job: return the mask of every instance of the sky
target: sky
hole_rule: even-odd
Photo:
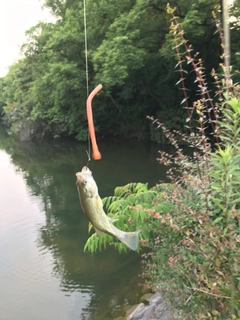
[[[51,19],[51,15],[47,9],[42,9],[42,0],[0,0],[0,78],[8,73],[8,68],[12,63],[20,58],[20,46],[24,43],[25,37],[24,32],[38,23],[38,21],[48,21]]]

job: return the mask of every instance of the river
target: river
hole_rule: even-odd
[[[0,320],[111,320],[122,314],[124,308],[137,302],[141,291],[139,285],[140,279],[138,275],[141,271],[140,255],[134,252],[120,254],[110,247],[104,251],[93,254],[83,252],[83,248],[88,236],[88,222],[80,207],[75,181],[75,173],[80,170],[87,160],[86,152],[87,144],[71,140],[56,140],[48,142],[16,142],[12,137],[7,135],[4,128],[0,126],[0,287]],[[156,160],[158,154],[156,145],[135,141],[104,140],[99,142],[99,148],[102,154],[102,161],[90,161],[90,167],[97,182],[100,196],[112,195],[115,187],[131,182],[148,182],[150,186],[165,178],[165,170]]]

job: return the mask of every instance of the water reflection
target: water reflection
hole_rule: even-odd
[[[16,256],[6,267],[0,267],[0,271],[6,272],[4,286],[9,289],[9,297],[14,290],[20,292],[22,298],[18,300],[20,313],[17,318],[27,320],[33,319],[32,315],[39,312],[38,319],[81,319],[91,320],[112,319],[120,314],[123,305],[136,303],[139,293],[138,283],[140,280],[137,276],[140,271],[140,258],[135,252],[120,255],[110,247],[105,251],[93,255],[83,252],[83,247],[88,236],[87,231],[88,222],[81,210],[75,184],[75,174],[86,162],[86,145],[71,141],[58,141],[34,143],[20,143],[13,140],[1,130],[0,135],[0,149],[4,150],[10,155],[13,166],[11,174],[19,174],[19,179],[23,179],[19,188],[27,190],[29,204],[24,208],[22,198],[17,198],[12,205],[9,215],[3,213],[8,205],[1,202],[1,221],[6,220],[7,227],[6,237],[11,239],[11,248],[1,247],[3,266],[7,258],[6,250],[14,255],[22,251],[21,259]],[[101,196],[112,195],[114,187],[135,181],[148,182],[153,185],[163,178],[165,173],[156,161],[157,151],[156,147],[136,142],[113,142],[109,141],[100,143],[100,149],[104,158],[98,162],[91,161],[91,169],[98,184]],[[10,297],[4,310],[5,319],[11,319],[11,301]],[[31,303],[32,313],[22,311]],[[14,273],[18,275],[19,282],[12,283]],[[39,306],[44,309],[45,315],[43,316]],[[30,275],[31,282],[26,278],[26,274]],[[12,189],[17,184],[14,179]],[[29,251],[24,250],[29,244]],[[27,264],[23,263],[26,257]],[[21,303],[25,308],[20,308]]]

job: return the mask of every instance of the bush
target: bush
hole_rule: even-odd
[[[240,117],[240,100],[232,97],[220,106],[223,120],[219,122],[221,142],[216,145],[216,149],[212,152],[210,144],[206,141],[202,130],[199,135],[184,137],[184,141],[188,141],[190,145],[194,145],[198,150],[194,151],[192,157],[184,155],[173,135],[165,131],[176,148],[176,155],[167,155],[161,151],[159,161],[173,166],[169,171],[169,176],[174,186],[173,191],[167,192],[165,197],[172,206],[166,215],[159,211],[159,216],[151,227],[155,235],[155,239],[150,239],[151,253],[145,256],[145,275],[148,285],[157,284],[156,289],[160,290],[175,306],[190,315],[195,314],[194,319],[239,319],[240,301],[240,205],[239,189],[240,183],[239,177],[240,151],[239,121]],[[155,122],[165,130],[162,124]],[[199,117],[201,131],[201,121]]]
[[[171,204],[171,208],[167,215],[159,214],[159,218],[152,227],[155,234],[155,240],[150,240],[151,253],[145,257],[145,274],[150,284],[161,284],[159,290],[190,318],[199,319],[240,319],[240,299],[240,199],[239,195],[240,183],[239,177],[240,173],[240,130],[239,126],[240,114],[240,100],[236,96],[237,88],[223,80],[222,83],[227,87],[222,87],[215,71],[212,73],[217,87],[215,104],[210,96],[208,88],[205,82],[204,70],[201,59],[193,58],[191,54],[192,49],[187,44],[173,11],[169,8],[172,19],[171,29],[177,54],[179,71],[181,76],[180,80],[184,94],[188,116],[186,120],[190,134],[186,135],[176,131],[170,132],[158,120],[152,119],[163,131],[170,142],[175,147],[176,155],[170,155],[160,151],[159,162],[172,166],[167,173],[174,187],[174,191],[166,193],[166,197]],[[184,81],[183,60],[178,48],[180,43],[185,49],[187,63],[191,64],[196,75],[199,99],[189,106]],[[180,140],[192,148],[192,156],[184,154],[179,144]],[[209,127],[213,132],[209,139]]]

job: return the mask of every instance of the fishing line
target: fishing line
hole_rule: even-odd
[[[87,37],[87,30],[86,13],[86,2],[87,1],[83,0],[83,4],[84,18],[84,30],[85,46],[85,57],[86,73],[86,82],[87,94],[87,98],[89,94],[89,87],[88,70],[88,54]]]
[[[88,68],[88,51],[87,34],[87,28],[86,11],[86,0],[83,0],[83,4],[84,22],[84,30],[85,48],[85,63],[86,79],[86,83],[87,99],[89,95],[89,85]],[[88,132],[88,151],[86,151],[88,156],[87,167],[91,159],[90,154],[90,147],[91,149],[90,142],[90,136]]]

